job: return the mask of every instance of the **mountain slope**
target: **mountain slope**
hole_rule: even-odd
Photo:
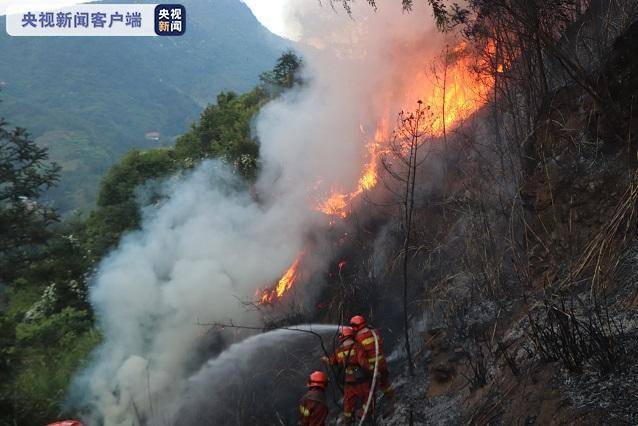
[[[4,59],[0,64],[0,116],[6,117],[12,125],[28,128],[39,143],[51,149],[51,157],[64,167],[61,184],[50,196],[60,210],[91,207],[99,179],[112,163],[130,149],[156,146],[159,142],[145,139],[145,132],[157,131],[162,135],[160,144],[170,144],[174,136],[184,132],[197,117],[203,105],[213,101],[218,92],[225,90],[245,91],[254,86],[260,73],[271,68],[276,59],[287,46],[285,41],[273,35],[258,22],[247,7],[238,0],[185,1],[188,12],[188,30],[185,36],[175,38],[15,38],[0,34],[0,46]]]

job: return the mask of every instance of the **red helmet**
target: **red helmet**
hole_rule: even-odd
[[[341,341],[345,340],[354,336],[354,331],[352,327],[345,326],[341,326],[343,327],[340,327],[340,335],[339,337]]]
[[[316,371],[312,373],[311,373],[309,377],[309,380],[307,386],[310,387],[319,387],[325,390],[327,382],[327,378],[325,373],[320,371]]]
[[[366,321],[364,317],[359,315],[358,315],[351,318],[350,323],[355,332],[361,329],[366,326]]]

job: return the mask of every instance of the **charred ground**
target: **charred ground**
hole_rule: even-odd
[[[638,419],[638,371],[636,367],[638,320],[636,205],[638,198],[636,94],[638,90],[638,62],[633,51],[638,42],[638,26],[617,2],[599,2],[567,24],[565,34],[548,41],[553,32],[529,28],[505,7],[479,23],[494,25],[480,36],[496,38],[501,54],[499,62],[492,62],[498,76],[493,100],[470,121],[445,137],[430,142],[429,157],[420,172],[412,241],[407,253],[400,248],[405,234],[398,207],[370,195],[364,202],[369,206],[348,219],[353,230],[335,255],[335,265],[343,258],[347,265],[323,277],[330,284],[321,296],[321,306],[305,313],[314,319],[338,321],[363,311],[383,330],[393,364],[400,403],[393,417],[376,420],[380,424],[634,424]],[[401,328],[401,273],[398,262],[406,254],[410,259],[408,300],[414,375],[407,373]],[[601,27],[610,30],[605,39],[600,36]],[[505,71],[496,71],[499,63],[507,63]],[[573,53],[586,45],[592,50]],[[544,26],[553,18],[539,18]],[[534,5],[547,13],[548,6]],[[512,6],[515,2],[492,2]]]
[[[619,115],[609,119],[583,87],[573,81],[555,86],[541,101],[528,132],[519,140],[514,133],[502,132],[516,115],[494,106],[492,111],[483,111],[483,123],[494,120],[499,124],[496,132],[486,124],[461,129],[454,137],[454,157],[444,156],[447,165],[434,184],[431,174],[425,178],[433,188],[420,192],[416,238],[411,253],[411,307],[416,373],[411,377],[398,362],[395,368],[400,404],[393,418],[378,420],[380,424],[628,424],[637,422],[638,382],[635,357],[638,336],[636,274],[636,120],[634,116],[638,63],[631,53],[638,40],[638,25],[633,24],[611,44],[609,54],[586,74],[616,104]],[[398,273],[389,267],[384,286],[397,285]],[[388,312],[388,302],[380,302],[376,311],[379,323],[386,324],[381,312]],[[365,258],[354,282],[364,280]],[[391,244],[383,247],[392,254]]]

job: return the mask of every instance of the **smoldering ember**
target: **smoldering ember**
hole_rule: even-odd
[[[75,157],[83,143],[101,143],[97,132],[81,133],[65,107],[49,104],[58,121],[34,125],[34,138],[18,127],[29,127],[30,112],[21,110],[8,75],[6,100],[10,122],[0,121],[0,222],[2,251],[0,255],[0,424],[27,425],[461,425],[637,424],[638,420],[638,112],[638,2],[630,0],[476,0],[458,3],[438,0],[294,1],[209,0],[186,5],[191,30],[176,42],[185,56],[194,55],[192,68],[167,66],[152,76],[183,98],[178,105],[198,105],[198,115],[167,127],[159,116],[145,122],[137,144],[104,170],[94,204],[75,213],[61,211],[54,187],[60,178],[80,181]],[[228,63],[212,73],[211,58],[199,60],[198,50],[221,41],[228,40]],[[205,14],[213,8],[229,17],[210,36]],[[231,67],[248,67],[254,78],[231,88]],[[216,98],[207,98],[211,80],[227,82]],[[123,108],[135,102],[115,91],[111,101]],[[150,129],[163,136],[161,146],[146,141]],[[113,122],[137,123],[124,109]],[[72,49],[66,39],[46,49]],[[134,91],[122,81],[107,90]],[[82,79],[95,75],[78,64]],[[130,72],[145,74],[133,59]],[[170,49],[166,43],[148,49]]]

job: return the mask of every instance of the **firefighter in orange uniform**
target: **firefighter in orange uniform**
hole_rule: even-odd
[[[377,376],[375,384],[375,389],[381,389],[389,401],[388,413],[393,411],[396,398],[395,392],[390,382],[388,366],[382,348],[382,340],[379,332],[368,326],[363,316],[355,316],[351,318],[350,324],[355,332],[355,341],[363,347],[366,355],[367,364],[370,374],[370,383],[371,386],[372,376],[375,366],[375,360],[378,364],[377,369]],[[378,355],[375,349],[375,335],[378,342]]]
[[[328,357],[322,357],[322,360],[330,365],[338,365],[342,367],[344,375],[344,390],[342,424],[346,425],[352,424],[357,406],[362,407],[366,402],[369,391],[368,370],[368,364],[364,348],[354,340],[354,330],[350,327],[341,327],[339,336],[340,344],[335,353]]]
[[[327,378],[324,372],[318,371],[314,371],[310,376],[307,384],[308,390],[299,403],[299,426],[325,426],[328,413],[328,408],[325,395],[325,390],[327,383]]]

